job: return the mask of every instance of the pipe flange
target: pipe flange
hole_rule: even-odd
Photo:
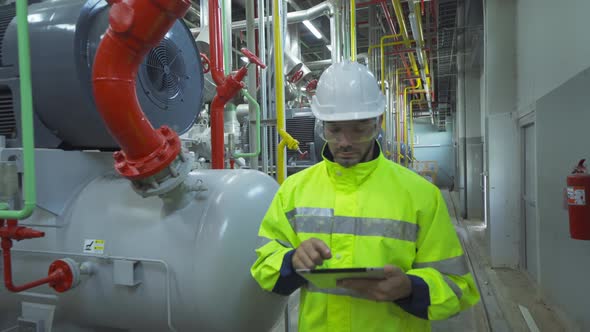
[[[49,268],[48,275],[61,271],[63,273],[63,277],[58,280],[49,283],[49,286],[59,293],[65,292],[79,285],[80,281],[80,270],[78,265],[76,261],[70,258],[65,258],[54,261]]]
[[[141,180],[131,181],[133,190],[143,197],[162,195],[172,190],[185,181],[194,163],[194,156],[186,151],[182,151],[170,165],[156,175]]]
[[[156,131],[157,135],[161,136],[163,144],[158,149],[147,156],[137,159],[130,159],[124,151],[118,151],[113,154],[115,162],[115,169],[123,176],[133,181],[151,177],[166,169],[166,165],[170,164],[177,157],[181,151],[181,145],[180,138],[173,130],[166,126],[163,126]]]

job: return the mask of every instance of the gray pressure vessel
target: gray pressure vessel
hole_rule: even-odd
[[[133,331],[195,331],[268,332],[281,317],[287,298],[263,291],[251,276],[250,268],[256,258],[255,250],[262,241],[257,235],[260,223],[278,187],[272,178],[260,172],[249,170],[205,170],[190,173],[186,183],[203,186],[206,190],[164,200],[157,197],[143,198],[133,191],[128,181],[113,174],[100,176],[85,185],[68,205],[63,214],[57,216],[39,208],[32,217],[22,222],[53,227],[34,227],[47,233],[45,237],[15,243],[13,255],[13,275],[17,284],[46,276],[49,264],[56,259],[70,258],[92,271],[92,275],[81,275],[79,286],[60,295],[45,285],[21,294],[13,294],[0,287],[0,323],[16,322],[22,301],[55,305],[54,331],[64,324],[99,331],[115,328]]]

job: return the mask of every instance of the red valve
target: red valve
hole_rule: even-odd
[[[202,64],[203,72],[204,74],[208,74],[206,73],[210,72],[210,61],[206,55],[207,54],[201,53],[200,54]]]
[[[262,69],[266,68],[266,65],[253,53],[246,48],[242,48],[240,51],[248,58],[250,63],[253,63],[262,68]]]
[[[299,154],[298,159],[301,160],[305,159],[308,156],[309,152],[309,151],[302,152],[301,150],[298,150]]]
[[[308,83],[306,87],[306,91],[309,93],[314,93],[317,88],[318,81],[316,78]]]
[[[290,80],[291,83],[295,83],[299,81],[302,77],[303,76],[303,72],[304,71],[300,70],[293,74]]]

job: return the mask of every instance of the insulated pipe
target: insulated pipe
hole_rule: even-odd
[[[156,131],[145,116],[138,102],[135,82],[139,66],[150,49],[156,46],[179,18],[183,17],[191,5],[190,0],[154,0],[148,1],[118,0],[110,0],[110,25],[97,50],[93,70],[93,89],[97,108],[110,132],[123,150],[115,153],[115,167],[120,174],[132,180],[139,180],[156,174],[164,169],[175,160],[182,148],[177,134],[165,125]]]
[[[262,113],[261,117],[265,121],[268,117],[267,79],[267,70],[263,68],[260,72],[260,87],[261,99]],[[268,148],[267,150],[268,142],[268,131],[266,127],[262,132],[262,146],[265,148],[261,150],[262,172],[268,175]],[[259,29],[259,52],[260,58],[263,63],[266,63],[266,55],[267,51],[266,46],[266,29]],[[264,20],[266,8],[265,4],[263,0],[258,0],[258,18],[259,26],[264,26]]]

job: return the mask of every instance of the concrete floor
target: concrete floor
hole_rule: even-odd
[[[432,322],[432,331],[472,331],[483,332],[492,331],[507,332],[565,331],[569,331],[564,322],[560,320],[555,310],[539,299],[535,285],[527,275],[521,271],[506,269],[494,269],[490,268],[485,230],[481,221],[470,221],[457,218],[458,214],[456,209],[458,198],[455,193],[443,192],[452,220],[460,237],[470,264],[470,268],[476,279],[483,300],[472,308],[448,320]],[[285,321],[279,322],[271,332],[297,332],[297,327],[299,300],[299,291],[290,296],[289,307],[289,328],[285,330]],[[529,327],[521,311],[521,306],[528,309],[538,330]]]

